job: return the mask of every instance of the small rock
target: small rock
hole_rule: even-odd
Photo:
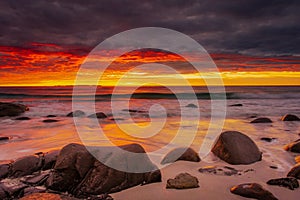
[[[9,177],[13,177],[15,178],[31,174],[34,172],[39,170],[42,166],[41,167],[42,163],[40,157],[36,156],[28,156],[18,159],[13,163],[12,162],[11,173],[10,171]]]
[[[126,112],[135,113],[145,113],[145,111],[138,110],[130,109],[123,109],[122,111]]]
[[[97,112],[97,113],[92,114],[87,117],[90,118],[98,118],[102,119],[107,118],[107,115],[105,113],[101,112]]]
[[[21,198],[20,200],[64,200],[60,197],[61,196],[57,194],[45,193],[33,193],[35,194],[30,194]]]
[[[241,184],[233,187],[230,189],[231,193],[242,196],[242,197],[258,199],[259,200],[278,200],[273,194],[266,190],[260,185],[256,183],[244,183],[246,184]]]
[[[258,118],[256,119],[255,119],[249,123],[272,123],[272,120],[268,118]]]
[[[231,107],[242,107],[244,105],[239,103],[237,104],[228,105]]]
[[[29,187],[25,188],[23,192],[23,196],[26,196],[30,194],[37,193],[42,193],[46,192],[46,188],[41,186],[38,186],[34,187]]]
[[[48,123],[58,122],[60,120],[50,119],[45,119],[47,120],[44,120],[41,122]]]
[[[291,190],[293,190],[299,187],[299,184],[296,178],[292,177],[286,177],[288,178],[284,178],[272,179],[267,182],[267,184],[272,185],[276,185],[288,188]]]
[[[68,113],[67,116],[68,117],[81,117],[85,116],[85,112],[84,112],[80,110],[76,110],[76,111]]]
[[[10,139],[9,137],[5,136],[1,136],[0,139],[0,141],[6,141]]]
[[[50,118],[58,117],[55,115],[48,115],[45,117]]]
[[[273,138],[263,137],[259,139],[266,142],[272,142],[276,140],[277,140],[277,138]]]
[[[17,116],[23,113],[28,110],[30,109],[26,106],[21,104],[10,103],[6,103],[0,102],[0,117],[9,116]]]
[[[198,108],[198,106],[194,104],[190,103],[191,104],[186,105],[186,107],[191,108]]]
[[[297,164],[288,172],[287,177],[293,177],[299,179],[300,179],[300,163]]]
[[[30,118],[28,117],[17,117],[19,118],[15,118],[15,120],[30,120]]]
[[[290,114],[287,114],[280,119],[283,121],[300,121],[300,118],[298,116]]]
[[[13,197],[18,197],[20,192],[25,188],[28,187],[27,185],[17,181],[13,180],[5,179],[6,180],[2,180],[2,182],[0,184],[0,188],[2,188],[5,192],[7,196],[13,199]]]
[[[196,152],[191,148],[178,148],[171,151],[165,156],[161,162],[161,164],[173,163],[174,162],[180,160],[195,162],[200,162],[201,160],[197,152]]]
[[[286,151],[290,151],[296,153],[300,153],[300,139],[297,140],[285,146],[284,148]]]
[[[234,169],[234,168],[226,166],[208,166],[201,168],[198,170],[200,173],[209,174],[220,175],[225,176],[240,175],[242,171]]]
[[[30,175],[25,176],[20,179],[21,182],[29,185],[42,185],[46,180],[49,176],[50,171],[44,171],[44,172],[40,174]]]
[[[169,189],[181,189],[198,188],[199,186],[199,182],[197,178],[187,173],[181,173],[178,175],[173,179],[168,179],[167,182],[166,188]]]
[[[256,144],[246,135],[242,133],[235,131],[228,131],[221,133],[221,134],[217,140],[217,141],[211,151],[217,156],[221,159],[230,164],[236,165],[239,164],[250,164],[261,160],[262,158],[262,154],[259,150]]]
[[[268,166],[272,169],[278,169],[278,167],[276,166]]]

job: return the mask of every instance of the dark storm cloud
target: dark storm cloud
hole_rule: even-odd
[[[115,1],[111,0],[63,1],[26,0],[22,1],[6,0],[0,2],[0,45],[25,46],[32,42],[51,43],[62,45],[86,46],[91,48],[110,36],[128,29],[146,26],[156,26],[174,29],[189,35],[202,44],[208,51],[221,52],[234,52],[254,54],[300,54],[300,27],[299,23],[300,15],[300,3],[296,0],[251,0],[201,1],[191,0],[137,1],[122,0]]]

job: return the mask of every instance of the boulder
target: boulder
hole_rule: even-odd
[[[56,161],[60,151],[59,150],[55,150],[44,154],[43,157],[44,160],[42,170],[46,170],[51,169],[55,166]]]
[[[80,110],[76,110],[76,111],[68,113],[67,116],[68,117],[81,117],[85,116],[85,112],[84,112]]]
[[[40,156],[36,156],[32,155],[33,156],[28,156],[18,159],[13,163],[12,162],[11,170],[9,176],[9,177],[13,177],[15,178],[31,174],[36,171],[40,170],[42,166],[42,159]]]
[[[195,162],[200,162],[201,160],[197,152],[196,152],[191,148],[178,148],[171,151],[165,156],[161,162],[161,164],[173,163],[174,162],[179,160]]]
[[[267,182],[267,184],[272,185],[276,185],[288,188],[291,190],[295,190],[293,189],[299,188],[299,184],[296,178],[292,177],[286,177],[288,178],[284,178],[272,179]]]
[[[262,153],[261,153],[256,145],[248,136],[236,131],[228,131],[221,133],[221,134],[217,140],[217,141],[212,149],[212,152],[221,159],[230,164],[236,165],[239,164],[250,164],[261,160],[262,158]]]
[[[148,171],[152,171],[153,172],[139,173],[129,173],[117,170],[109,167],[99,161],[86,150],[85,146],[78,144],[69,144],[62,149],[58,157],[53,171],[46,182],[47,188],[63,192],[66,191],[79,197],[85,197],[91,195],[101,194],[115,192],[141,184],[156,182],[161,181],[161,176],[160,172],[155,165],[153,165],[149,158],[143,154],[138,153],[145,153],[144,149],[139,145],[135,144],[119,146],[126,151],[115,151],[120,147],[91,147],[94,154],[102,157],[107,162],[125,167],[130,166],[138,170],[147,166]],[[134,154],[129,154],[128,152],[134,152]]]
[[[278,200],[272,193],[266,190],[260,185],[256,183],[244,183],[246,184],[241,184],[233,187],[230,189],[231,193],[242,196],[243,197],[256,199],[261,200]]]
[[[97,112],[97,113],[92,114],[87,117],[90,118],[97,118],[102,119],[107,118],[107,115],[105,113],[101,112]]]
[[[268,118],[263,118],[265,117],[261,118],[257,118],[251,121],[250,123],[272,123],[272,120]]]
[[[290,114],[288,114],[284,115],[281,119],[283,121],[300,121],[300,118],[298,116]]]
[[[293,177],[299,179],[300,179],[300,163],[297,164],[288,172],[287,177]]]
[[[194,104],[190,103],[191,104],[186,105],[186,107],[191,108],[198,108],[198,106]]]
[[[9,103],[0,102],[0,117],[9,116],[17,116],[25,112],[26,111],[27,111],[30,109],[26,106],[21,104]]]
[[[290,151],[296,153],[300,153],[300,139],[297,140],[285,146],[284,148],[286,151]]]
[[[166,188],[169,189],[181,189],[198,188],[199,186],[199,182],[197,178],[187,173],[180,173],[173,179],[168,179],[167,182]]]
[[[24,120],[30,120],[30,118],[28,117],[17,117],[19,118],[15,118],[15,120],[21,120],[19,121]]]

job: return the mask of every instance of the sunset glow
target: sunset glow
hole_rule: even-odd
[[[76,74],[80,66],[88,54],[88,50],[83,48],[67,47],[53,44],[31,43],[28,48],[24,48],[7,46],[0,46],[0,53],[1,58],[0,67],[0,81],[1,86],[42,86],[65,85],[73,85]],[[254,56],[248,56],[237,54],[211,54],[212,58],[218,67],[225,85],[300,85],[300,56],[295,56],[262,57]],[[205,83],[201,77],[209,78],[214,76],[216,72],[204,72],[200,74],[189,67],[183,58],[177,55],[166,52],[149,50],[143,51],[136,51],[128,53],[115,60],[107,70],[102,78],[100,84],[109,86],[113,85],[132,67],[147,63],[159,63],[171,66],[178,70],[185,79],[189,80],[192,85],[204,85]],[[158,68],[152,71],[127,74],[131,81],[126,84],[131,85],[138,85],[142,83],[146,77],[149,82],[158,78],[163,79],[171,85],[176,85],[177,83],[172,74],[162,74]],[[107,59],[112,57],[115,52],[103,52],[95,60]],[[85,80],[82,85],[90,85],[89,80]],[[195,55],[184,55],[192,57]],[[92,75],[96,72],[90,72]]]

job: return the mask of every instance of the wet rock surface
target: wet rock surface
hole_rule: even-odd
[[[299,184],[296,178],[292,177],[286,177],[288,178],[284,178],[272,179],[267,182],[267,184],[271,185],[275,185],[285,187],[291,189],[289,190],[293,190],[299,187]]]
[[[241,184],[233,187],[230,189],[231,193],[242,196],[247,198],[251,198],[261,200],[278,200],[272,193],[266,190],[260,185],[256,183],[244,183],[246,184]]]
[[[171,151],[165,156],[161,162],[161,164],[164,164],[171,163],[175,162],[179,160],[195,162],[200,162],[201,160],[197,152],[196,152],[191,148],[178,148]]]
[[[9,116],[17,116],[23,113],[28,110],[30,109],[26,106],[21,104],[12,103],[8,103],[0,102],[0,117]]]
[[[237,164],[250,164],[261,160],[262,159],[262,155],[255,143],[246,135],[242,133],[235,131],[226,131],[221,134],[217,140],[217,141],[213,148],[212,147],[212,152],[221,159],[230,164],[236,165]]]
[[[180,173],[173,179],[168,179],[167,182],[166,188],[169,189],[183,189],[198,188],[199,186],[199,182],[197,178],[187,173]]]
[[[262,117],[264,118],[258,118],[251,121],[250,123],[272,123],[272,120],[268,118]]]
[[[300,121],[300,118],[298,116],[290,114],[288,114],[284,115],[281,119],[283,121]]]

